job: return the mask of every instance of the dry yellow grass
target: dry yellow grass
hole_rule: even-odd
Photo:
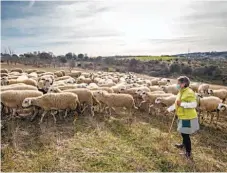
[[[95,118],[87,115],[78,117],[77,121],[73,124],[73,116],[67,118],[62,120],[58,116],[56,125],[53,124],[52,116],[47,116],[44,120],[43,124],[38,125],[39,116],[33,123],[28,120],[17,119],[9,121],[2,120],[5,127],[2,131],[1,138],[1,171],[7,172],[10,171],[24,171],[28,172],[51,171],[223,171],[227,171],[227,116],[222,115],[217,126],[208,124],[205,122],[198,133],[192,136],[193,156],[195,162],[189,162],[183,157],[179,155],[179,151],[172,146],[176,142],[180,142],[181,138],[176,129],[176,121],[174,125],[170,139],[168,142],[168,130],[172,117],[168,117],[160,115],[148,115],[147,113],[136,111],[132,119],[128,119],[127,115],[122,112],[109,119],[104,119],[104,114],[96,114]]]

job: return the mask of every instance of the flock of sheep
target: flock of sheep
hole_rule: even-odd
[[[91,73],[76,71],[67,74],[64,70],[53,72],[49,72],[32,69],[24,70],[18,68],[10,70],[1,69],[1,112],[3,116],[9,116],[9,118],[18,117],[30,117],[32,121],[36,116],[41,114],[40,122],[41,124],[45,115],[52,115],[55,122],[57,121],[55,115],[57,114],[61,116],[62,112],[65,118],[70,112],[74,115],[82,114],[87,110],[93,117],[97,112],[101,112],[105,111],[105,115],[111,116],[113,110],[117,108],[124,108],[128,110],[128,114],[124,116],[132,116],[132,111],[145,109],[148,113],[155,112],[155,114],[168,114],[166,108],[174,104],[178,91],[175,84],[171,84],[170,80],[163,78],[156,78],[146,79],[136,76],[135,74],[129,73],[128,74],[115,72],[99,72]],[[219,112],[223,112],[223,115],[227,115],[227,106],[225,102],[227,97],[227,89],[223,88],[215,90],[212,90],[208,84],[196,83],[191,83],[190,86],[197,94],[198,108],[199,115],[207,115],[211,113],[211,121],[212,123],[214,115],[214,111],[218,122]]]

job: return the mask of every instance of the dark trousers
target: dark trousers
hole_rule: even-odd
[[[181,133],[183,140],[183,144],[185,148],[187,153],[190,154],[191,152],[191,144],[190,135],[188,134]]]

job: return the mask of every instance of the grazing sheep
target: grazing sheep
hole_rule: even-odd
[[[14,71],[15,72],[10,72],[9,75],[14,76],[20,76],[21,74],[21,73]]]
[[[66,110],[65,114],[65,118],[67,115],[67,111],[72,110],[78,110],[80,104],[78,98],[79,97],[75,94],[66,92],[67,93],[48,93],[44,95],[37,97],[33,97],[25,98],[22,104],[22,106],[26,108],[32,106],[37,106],[43,109],[44,111],[42,115],[39,123],[42,123],[42,121],[47,112],[53,110]],[[54,119],[55,124],[56,123],[56,119],[54,114],[52,111],[51,113]]]
[[[161,104],[165,106],[166,107],[168,107],[174,104],[176,100],[177,96],[175,95],[171,95],[173,96],[163,97],[157,97],[157,99],[155,101],[156,104]]]
[[[38,72],[39,76],[39,77],[46,76],[46,75],[51,76],[55,77],[54,76],[54,73],[52,72],[46,72],[39,74]]]
[[[122,93],[129,94],[133,96],[133,97],[137,97],[138,95],[139,94],[143,92],[150,92],[150,89],[147,87],[137,87],[135,88],[125,89],[123,88],[118,92]]]
[[[173,96],[173,94],[167,93],[163,94],[157,93],[148,92],[145,92],[141,93],[141,96],[143,100],[139,105],[140,108],[142,105],[142,104],[147,103],[149,104],[149,114],[150,112],[150,107],[154,104],[156,99],[159,97],[159,98],[162,97]]]
[[[93,89],[98,89],[100,87],[95,83],[90,83],[87,88],[92,90]]]
[[[16,72],[23,73],[23,70],[20,68],[15,68],[10,70],[12,71],[10,72]]]
[[[1,69],[1,73],[8,73],[10,72],[6,69]]]
[[[215,96],[221,99],[222,99],[223,104],[227,98],[227,89],[220,89],[214,90],[210,89],[209,91],[208,89],[208,94],[211,95]]]
[[[66,74],[65,70],[60,70],[60,73],[61,71],[64,77]]]
[[[43,75],[45,76],[41,76],[38,80],[38,82],[37,86],[39,90],[45,93],[47,92],[51,85],[53,85],[54,79],[55,78],[51,75]]]
[[[37,86],[37,82],[33,79],[29,79],[19,80],[15,79],[17,80],[14,79],[9,80],[7,81],[7,85],[15,84],[19,83],[23,83],[28,85]]]
[[[209,86],[208,84],[201,84],[198,89],[198,93],[203,94],[208,94]]]
[[[58,86],[59,89],[62,90],[75,89],[79,87],[76,85],[64,85],[62,86]]]
[[[94,92],[94,97],[100,100],[108,106],[109,110],[109,114],[111,117],[111,108],[122,107],[124,107],[128,109],[130,117],[132,114],[132,108],[137,109],[138,109],[135,105],[135,104],[134,100],[132,96],[128,94],[121,94],[109,93],[105,91],[96,91],[98,92]]]
[[[165,93],[173,93],[171,94],[177,95],[179,91],[176,86],[176,84],[172,84],[174,85],[164,86],[162,88]]]
[[[114,93],[119,93],[121,89],[126,89],[126,86],[123,84],[118,84],[109,88],[113,89]]]
[[[62,77],[63,75],[62,71],[55,71],[54,74],[55,75],[58,77]]]
[[[76,89],[69,89],[62,91],[58,88],[56,87],[51,87],[48,92],[51,93],[55,93],[68,92],[72,93],[77,94],[80,104],[86,104],[90,109],[92,117],[93,115],[94,117],[93,105],[95,104],[99,104],[99,103],[95,97],[94,97],[92,92],[90,90],[86,89],[81,89],[83,88],[79,89],[80,88]]]
[[[100,87],[96,88],[92,88],[89,90],[93,90],[91,91],[96,90],[107,91],[109,93],[114,93],[114,90],[112,88],[106,87]]]
[[[35,80],[38,79],[38,74],[35,72],[30,72],[32,73],[28,74],[28,78],[31,78]]]
[[[41,70],[37,70],[36,73],[38,74],[42,74],[46,72],[47,71]]]
[[[199,86],[202,84],[198,83],[190,83],[190,86],[189,86],[193,91],[198,93]]]
[[[88,78],[83,77],[85,76],[81,76],[77,78],[77,82],[78,84],[83,83],[89,84],[92,83],[92,79]]]
[[[42,95],[42,93],[38,91],[32,90],[9,90],[5,91],[1,91],[1,102],[4,106],[9,108],[13,110],[12,116],[14,116],[16,115],[16,111],[18,108],[22,108],[22,103],[25,98],[30,97],[37,97]]]
[[[24,71],[29,74],[35,72],[37,72],[37,69],[28,69]]]
[[[1,87],[1,91],[14,90],[33,90],[38,91],[37,87],[29,85],[27,85],[23,83],[17,83],[19,84],[15,84],[3,86]]]
[[[1,77],[8,77],[8,73],[1,73]]]
[[[159,87],[160,86],[166,85],[171,82],[169,81],[171,80],[165,79],[167,78],[163,78],[159,81],[158,82]]]
[[[1,77],[1,85],[3,86],[7,85],[8,79],[8,77],[6,75],[5,77]]]
[[[153,86],[154,85],[158,85],[158,81],[161,80],[159,78],[155,78],[151,80],[151,85]]]
[[[205,97],[201,97],[199,96],[197,98],[199,113],[200,116],[201,112],[206,111],[208,116],[209,113],[211,113],[211,119],[210,123],[212,123],[214,115],[213,112],[216,112],[217,118],[217,122],[219,118],[219,112],[222,111],[226,111],[227,109],[226,105],[223,104],[221,99],[217,97],[213,96]]]
[[[61,76],[63,77],[59,77],[55,79],[55,81],[64,80],[72,78],[71,76]]]
[[[70,76],[74,78],[78,78],[81,74],[81,72],[79,71],[72,71],[72,72],[68,74]]]
[[[161,87],[157,86],[150,86],[149,88],[151,92],[156,91],[163,91],[163,89]]]
[[[90,78],[91,77],[91,73],[87,73],[83,72],[84,73],[80,74],[86,78]]]

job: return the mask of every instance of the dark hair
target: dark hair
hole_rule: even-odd
[[[190,83],[190,79],[186,76],[180,76],[177,80],[181,83],[185,83],[185,88],[188,87],[189,87]]]

